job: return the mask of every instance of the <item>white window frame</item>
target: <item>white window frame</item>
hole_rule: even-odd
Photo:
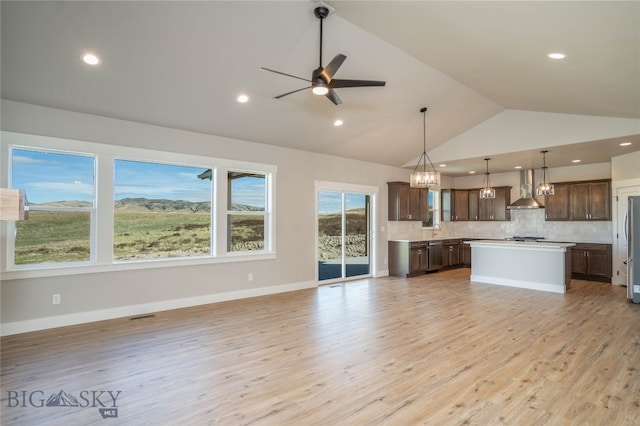
[[[437,193],[437,195],[434,195],[434,205],[433,209],[429,209],[430,214],[433,219],[433,226],[423,226],[422,229],[432,229],[437,226],[439,227],[441,220],[440,221],[441,213],[441,190],[439,189],[433,190],[429,189],[429,193]],[[427,207],[429,207],[428,202],[427,198]]]
[[[91,264],[43,264],[31,265],[27,268],[14,265],[8,254],[0,255],[0,270],[4,280],[20,279],[113,271],[205,264],[272,259],[276,258],[275,227],[275,187],[277,167],[272,165],[202,156],[80,141],[3,131],[0,140],[0,186],[9,188],[9,151],[11,147],[30,149],[37,149],[91,155],[96,158],[95,191],[94,200],[97,219],[92,230],[92,242],[95,246],[95,258]],[[184,165],[212,170],[212,251],[210,256],[187,258],[169,258],[114,262],[113,257],[114,162],[115,158],[158,163]],[[227,175],[229,171],[246,170],[265,175],[267,180],[267,196],[265,224],[265,251],[227,252],[226,219]],[[13,252],[11,239],[15,237],[15,223],[3,221],[0,225],[0,243],[5,253]]]
[[[226,232],[227,244],[225,244],[225,252],[230,255],[240,255],[246,253],[263,253],[271,251],[271,226],[267,226],[272,222],[272,207],[273,201],[269,194],[272,194],[272,175],[260,171],[243,169],[243,170],[229,168],[225,176],[225,182],[227,182],[227,192],[226,217],[235,215],[252,216],[261,216],[264,220],[264,243],[263,250],[229,251],[228,231]],[[229,184],[228,177],[228,173],[244,173],[258,175],[263,175],[265,179],[265,207],[264,211],[242,211],[232,210],[230,205],[230,195],[229,193],[231,185]]]

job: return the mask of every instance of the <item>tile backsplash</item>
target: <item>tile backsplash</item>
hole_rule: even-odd
[[[543,237],[548,240],[555,241],[612,243],[612,221],[571,221],[567,222],[545,221],[545,209],[524,209],[522,210],[511,210],[511,221],[497,222],[480,221],[446,222],[441,223],[441,230],[436,230],[435,239],[446,238],[507,238],[517,235]],[[430,229],[422,229],[421,222],[389,221],[388,226],[388,236],[390,240],[399,239],[422,240],[432,239],[434,232]]]

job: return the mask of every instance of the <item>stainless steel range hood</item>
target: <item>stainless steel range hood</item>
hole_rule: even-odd
[[[544,206],[533,197],[534,183],[534,172],[531,168],[520,172],[520,198],[508,206],[506,207],[509,209],[529,209],[544,208]]]

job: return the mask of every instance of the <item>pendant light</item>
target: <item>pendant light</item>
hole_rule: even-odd
[[[554,195],[554,185],[548,181],[548,174],[546,164],[546,156],[547,150],[540,151],[543,155],[542,180],[542,182],[538,184],[536,191],[536,196],[547,196]]]
[[[426,114],[427,108],[424,107],[419,110],[423,115],[423,152],[416,166],[410,176],[410,187],[421,188],[436,187],[440,185],[440,173],[437,172],[426,151]],[[427,171],[426,165],[427,159],[433,171]],[[421,161],[423,162],[422,171],[418,171]]]
[[[489,168],[488,166],[490,158],[485,158],[486,164],[486,170],[484,182],[483,186],[480,190],[479,199],[491,199],[495,198],[495,189],[491,187],[490,183],[490,179]]]

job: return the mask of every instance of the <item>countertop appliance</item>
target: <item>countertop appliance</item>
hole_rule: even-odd
[[[640,196],[630,196],[628,199],[628,210],[625,216],[625,235],[627,239],[628,246],[627,267],[627,298],[632,300],[635,303],[640,303]]]

